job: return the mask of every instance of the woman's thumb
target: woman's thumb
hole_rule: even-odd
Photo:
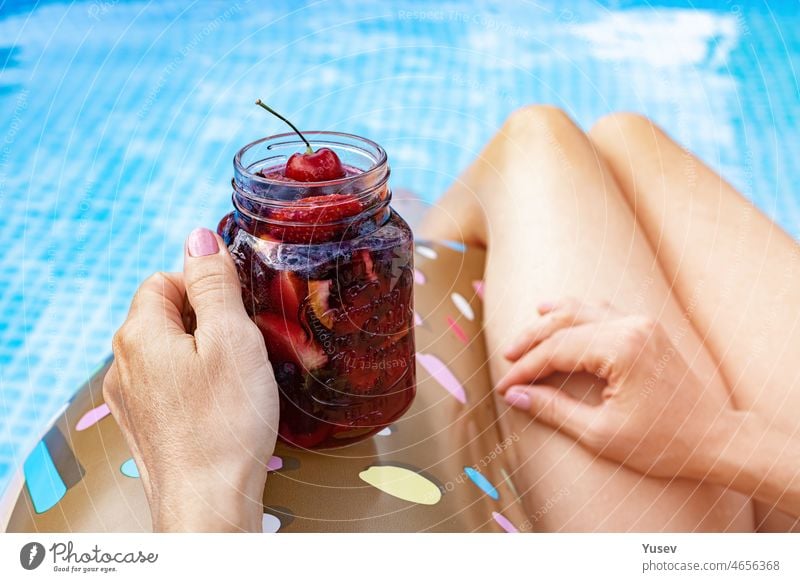
[[[219,236],[205,228],[197,228],[191,232],[186,242],[184,266],[184,279],[188,298],[197,318],[197,327],[201,329],[217,322],[222,322],[231,316],[247,316],[241,296],[241,287],[236,268],[231,257]]]

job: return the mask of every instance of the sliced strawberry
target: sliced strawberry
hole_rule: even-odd
[[[367,249],[362,249],[359,253],[362,262],[364,266],[364,275],[368,280],[373,281],[377,281],[378,277],[375,271],[374,265],[371,253]]]
[[[331,280],[325,280],[321,281],[313,280],[308,280],[308,301],[312,311],[316,317],[326,328],[331,329],[333,325],[333,320],[334,312],[330,307],[330,296]]]
[[[361,212],[362,208],[361,204],[354,196],[347,194],[332,194],[302,198],[291,205],[272,210],[272,218],[282,221],[313,224],[341,220],[355,215]]]
[[[342,235],[347,226],[346,224],[333,224],[358,215],[362,210],[362,205],[353,195],[339,194],[329,195],[308,197],[297,201],[291,205],[273,210],[270,217],[275,221],[286,224],[273,225],[269,227],[270,234],[286,243],[302,244],[328,242],[336,239]]]
[[[269,358],[274,366],[281,362],[293,362],[298,364],[303,370],[308,371],[314,370],[324,365],[327,361],[327,357],[322,349],[309,340],[302,328],[297,323],[287,320],[280,316],[270,313],[261,313],[255,316],[255,321],[264,336]]]
[[[277,313],[284,314],[286,318],[296,318],[300,307],[301,296],[304,296],[303,282],[288,270],[273,271],[273,278],[269,281],[267,298],[268,304],[272,311]]]

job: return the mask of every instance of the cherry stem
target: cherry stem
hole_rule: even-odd
[[[303,135],[297,128],[294,124],[293,124],[285,117],[264,103],[258,98],[255,103],[259,106],[266,110],[283,121],[291,127],[303,141],[307,145],[306,153],[311,155],[314,151],[307,139]]]

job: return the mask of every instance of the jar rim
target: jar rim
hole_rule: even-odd
[[[303,135],[311,142],[317,141],[308,136],[327,137],[339,137],[362,143],[376,151],[377,159],[372,167],[352,176],[323,181],[303,183],[303,185],[316,187],[321,186],[333,186],[345,184],[356,179],[368,179],[388,163],[388,157],[386,152],[379,144],[369,139],[350,133],[327,131],[304,131]],[[252,172],[242,164],[242,158],[250,149],[269,141],[284,138],[295,138],[298,142],[303,143],[294,131],[271,135],[254,141],[244,146],[238,150],[234,157],[234,172],[244,176],[249,180],[265,185],[286,186],[286,181],[267,178]]]

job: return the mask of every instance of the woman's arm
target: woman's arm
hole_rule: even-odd
[[[506,357],[515,363],[496,387],[511,406],[528,411],[538,420],[565,432],[599,455],[611,459],[647,474],[666,478],[681,477],[708,481],[745,493],[800,518],[800,439],[775,428],[754,413],[734,410],[728,402],[712,397],[688,366],[657,322],[638,316],[625,316],[608,305],[582,304],[574,299],[539,307],[542,317],[507,349]],[[605,382],[602,404],[595,406],[574,399],[557,387],[539,383],[555,372],[590,372]]]
[[[133,300],[127,320],[114,337],[114,362],[104,380],[103,395],[129,446],[140,473],[151,511],[154,531],[260,531],[263,514],[262,498],[267,472],[266,465],[274,449],[278,420],[278,391],[261,334],[244,310],[239,279],[232,259],[218,236],[206,229],[197,229],[190,235],[186,246],[183,273],[153,275],[142,284]],[[185,321],[187,297],[197,319],[196,328]]]

